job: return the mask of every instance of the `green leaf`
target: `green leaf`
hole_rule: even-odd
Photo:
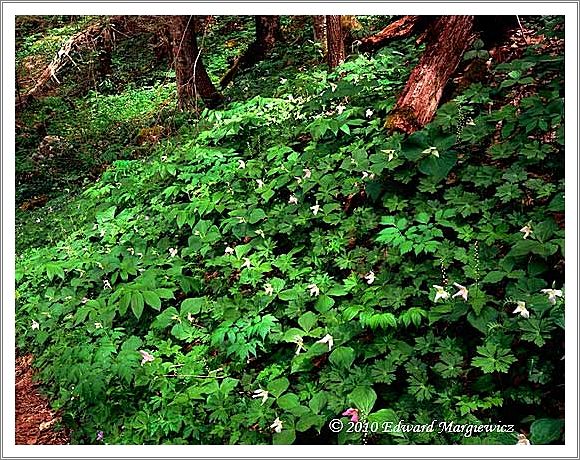
[[[335,303],[334,299],[324,294],[320,294],[318,297],[314,306],[316,310],[322,313],[327,312]]]
[[[491,271],[486,275],[482,281],[483,283],[487,283],[494,284],[502,280],[505,276],[505,272],[499,271]]]
[[[355,357],[355,354],[353,349],[349,347],[338,347],[329,355],[329,360],[333,365],[347,369],[349,369],[354,361]]]
[[[457,161],[457,155],[455,151],[447,151],[440,154],[439,158],[431,155],[423,160],[419,163],[419,170],[426,175],[432,176],[436,179],[445,179]]]
[[[273,438],[273,444],[278,445],[289,445],[293,444],[296,438],[296,432],[292,429],[284,429],[279,433],[274,433]]]
[[[174,295],[172,290],[167,288],[159,288],[155,290],[155,293],[162,299],[173,299]]]
[[[277,403],[280,408],[286,410],[290,411],[300,405],[299,399],[297,395],[293,393],[287,393],[277,398]]]
[[[287,390],[289,386],[289,382],[287,378],[280,378],[273,381],[268,384],[267,389],[274,397],[278,398]]]
[[[533,422],[530,428],[530,441],[534,444],[548,444],[561,439],[564,423],[563,419],[546,419],[539,419]]]
[[[193,298],[185,299],[181,304],[181,308],[180,310],[182,315],[185,314],[190,313],[193,315],[199,314],[202,308],[205,304],[206,300],[202,297],[203,298]]]
[[[151,291],[144,291],[143,294],[144,301],[150,306],[155,309],[159,311],[161,307],[161,301],[159,297],[155,292]]]
[[[133,292],[131,295],[131,303],[130,301],[131,308],[133,313],[137,319],[141,319],[140,318],[144,309],[144,300],[143,295],[139,292]]]
[[[318,319],[318,316],[312,312],[305,312],[298,320],[298,322],[305,332],[309,332],[313,327],[316,323]]]
[[[258,208],[257,209],[253,209],[248,216],[248,221],[250,224],[254,224],[268,216],[266,214],[262,209]]]
[[[370,387],[366,386],[360,386],[356,387],[350,395],[350,401],[364,414],[368,415],[371,411],[377,399],[377,395],[375,391]]]

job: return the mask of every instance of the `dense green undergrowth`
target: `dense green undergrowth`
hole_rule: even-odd
[[[65,236],[42,247],[19,251],[17,258],[17,346],[34,352],[45,389],[73,431],[73,443],[178,444],[344,443],[403,444],[515,444],[517,431],[530,432],[533,444],[561,442],[563,429],[564,307],[564,215],[563,59],[531,46],[521,58],[495,67],[490,85],[474,84],[440,108],[433,122],[408,138],[385,131],[383,122],[410,70],[399,65],[401,48],[413,55],[408,41],[385,48],[372,57],[353,56],[330,76],[321,66],[295,74],[271,71],[272,93],[230,103],[222,110],[204,111],[194,123],[178,123],[174,132],[156,145],[153,156],[112,161],[111,166],[70,205],[67,214],[55,213]],[[513,424],[516,432],[467,434],[460,432],[382,433],[386,423],[430,424],[433,420],[466,424]],[[376,423],[379,433],[346,432],[353,413],[363,422]],[[336,435],[327,426],[336,417],[346,428]],[[121,104],[138,119],[144,108]],[[113,115],[102,124],[105,131],[116,122]],[[103,99],[99,102],[112,105],[119,99]]]

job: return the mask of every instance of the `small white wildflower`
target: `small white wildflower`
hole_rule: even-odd
[[[233,255],[235,251],[234,250],[232,247],[228,246],[225,249],[224,254],[227,255]]]
[[[269,283],[268,283],[264,286],[264,290],[267,296],[272,296],[274,291],[273,286]]]
[[[517,301],[517,307],[513,312],[513,314],[518,314],[518,313],[523,317],[527,319],[527,317],[528,319],[530,314],[526,307],[526,306],[525,302],[521,301]]]
[[[84,297],[83,297],[81,301],[82,304],[86,304],[89,300],[88,298]]]
[[[134,248],[131,247],[127,249],[127,253],[128,252],[132,255],[134,255],[135,251],[134,252]]]
[[[145,363],[154,361],[155,357],[146,351],[140,350],[139,351],[140,355],[141,353],[142,358],[141,365],[144,365]]]
[[[369,173],[365,171],[363,171],[362,176],[362,178],[363,180],[369,177]]]
[[[315,342],[317,343],[326,344],[324,343],[328,344],[328,348],[330,352],[333,346],[333,338],[330,334],[326,334],[323,338]]]
[[[167,157],[168,159],[167,155],[164,155],[160,157],[160,160],[163,162],[167,161]]]
[[[438,149],[435,147],[428,147],[428,148],[423,150],[422,153],[423,154],[431,155],[436,157],[439,158],[440,156]]]
[[[256,188],[260,189],[264,187],[264,182],[260,179],[258,179],[256,180],[258,187]]]
[[[292,195],[291,195],[288,201],[288,204],[298,204],[298,200],[296,196]]]
[[[192,323],[193,323],[195,319],[191,312],[188,312],[187,316],[187,320]]]
[[[270,426],[276,433],[280,433],[282,430],[282,424],[281,420],[277,417],[274,421]]]
[[[150,219],[149,216],[144,216],[144,220],[147,221]]]
[[[346,108],[344,105],[340,104],[336,107],[336,110],[339,115],[343,113]]]
[[[320,291],[317,285],[313,283],[307,286],[307,289],[309,289],[310,296],[318,296],[320,292]]]
[[[178,251],[177,249],[173,248],[169,248],[169,251],[168,249],[170,256],[171,257],[175,257],[177,255]]]
[[[281,78],[280,80],[280,84],[284,85],[288,80],[285,78]]]
[[[310,208],[315,216],[316,216],[319,211],[320,211],[320,207],[317,202],[316,204],[310,207]]]
[[[99,322],[95,322],[94,325],[95,329],[100,329],[102,328],[102,324]]]
[[[436,290],[436,294],[433,302],[437,302],[440,298],[444,300],[448,299],[450,294],[446,291],[444,287],[437,285],[433,285],[433,286]]]
[[[245,223],[246,221],[244,217],[240,216],[237,217],[239,223]]]
[[[533,233],[533,231],[530,224],[526,224],[522,229],[521,227],[520,232],[524,233],[523,238],[523,239],[527,239],[529,235]]]
[[[293,177],[296,179],[298,185],[300,185],[302,181],[302,178],[297,176]]]
[[[371,109],[367,109],[365,113],[366,118],[371,118],[373,115],[373,111]]]
[[[238,161],[238,169],[245,169],[246,167],[246,162],[240,159]]]
[[[367,284],[372,284],[375,280],[376,278],[374,273],[372,270],[364,276],[364,279],[367,280]]]
[[[36,223],[40,223],[41,221],[40,217],[39,219],[38,217],[36,220]]]
[[[34,330],[38,330],[40,326],[38,322],[34,320],[32,320],[31,329]]]
[[[244,263],[243,263],[241,268],[250,268],[251,266],[251,262],[249,258],[245,257],[244,258]]]
[[[468,290],[466,287],[454,282],[454,286],[459,290],[451,297],[455,297],[459,296],[463,297],[464,300],[467,301],[468,295]]]
[[[263,238],[265,238],[265,234],[263,230],[259,229],[255,231],[255,233]]]
[[[531,445],[530,441],[527,438],[524,434],[518,434],[517,438],[518,438],[516,445]]]
[[[103,282],[103,288],[106,289],[112,289],[112,287],[109,280],[105,279]]]
[[[548,299],[551,304],[555,304],[556,302],[556,297],[562,297],[563,295],[562,290],[550,289],[542,289],[541,292],[548,295]]]
[[[259,389],[254,391],[254,395],[252,396],[254,399],[258,398],[262,398],[262,405],[267,401],[269,392],[262,389]]]
[[[293,342],[297,344],[297,348],[295,352],[296,355],[300,355],[299,354],[303,349],[305,352],[305,349],[302,337],[298,335],[295,335],[293,341]]]
[[[304,174],[303,178],[305,179],[309,179],[311,176],[311,170],[307,168],[306,168],[304,169],[303,170]]]

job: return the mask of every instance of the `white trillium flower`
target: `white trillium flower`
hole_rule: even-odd
[[[367,284],[372,284],[375,280],[376,278],[374,272],[371,270],[369,273],[364,276],[364,279],[367,280]]]
[[[224,254],[227,255],[233,255],[235,251],[234,250],[232,247],[228,246],[225,249]]]
[[[329,351],[331,351],[333,345],[333,338],[330,334],[326,334],[323,338],[315,342],[317,343],[326,344],[327,342]]]
[[[528,319],[530,314],[526,307],[526,306],[525,302],[521,301],[517,301],[517,307],[513,312],[514,314],[518,314],[518,313],[523,317],[527,319],[527,317]]]
[[[316,284],[310,284],[306,287],[309,289],[310,296],[318,296],[320,292],[320,291]]]
[[[144,365],[145,363],[154,361],[155,357],[146,351],[142,350],[139,350],[140,355],[141,353],[142,358],[141,365]]]
[[[362,176],[362,178],[363,180],[369,177],[369,173],[365,171],[363,171]]]
[[[33,320],[32,319],[31,329],[34,330],[39,330],[40,325],[39,324],[37,321]]]
[[[245,257],[244,258],[244,262],[241,268],[250,268],[251,266],[251,262],[249,258]]]
[[[178,251],[176,248],[169,248],[169,251],[168,249],[170,256],[171,257],[175,257],[177,255]]]
[[[242,216],[238,216],[237,218],[239,223],[245,223],[246,221],[244,217]]]
[[[292,195],[291,195],[288,201],[288,204],[298,204],[298,200],[296,196]]]
[[[246,162],[240,159],[238,161],[238,169],[245,169],[246,167]]]
[[[257,389],[259,390],[255,390],[253,396],[251,396],[255,399],[258,398],[262,398],[262,405],[266,402],[268,398],[269,392],[262,389]]]
[[[264,187],[264,182],[260,179],[258,179],[256,180],[258,187],[256,188],[261,189]]]
[[[366,118],[369,118],[373,116],[373,111],[371,109],[367,109],[365,113]]]
[[[548,299],[551,304],[555,304],[556,302],[556,297],[563,297],[563,295],[562,290],[550,289],[542,289],[541,292],[548,295]]]
[[[433,285],[433,286],[436,290],[436,294],[433,302],[437,302],[440,298],[441,299],[445,300],[449,298],[450,294],[446,291],[444,287],[437,285]]]
[[[457,283],[453,283],[453,285],[459,290],[451,297],[455,297],[459,296],[463,297],[464,300],[467,301],[468,295],[468,289],[464,286],[461,285]]]
[[[195,319],[191,312],[188,312],[187,316],[187,320],[192,323],[193,323]]]
[[[303,178],[305,179],[309,179],[311,177],[311,173],[310,169],[306,168],[304,169],[303,170],[304,174]]]
[[[285,78],[281,78],[280,80],[280,84],[282,84],[282,85],[286,83],[287,81],[287,79]]]
[[[255,231],[255,233],[263,238],[265,238],[265,234],[263,230],[259,229]]]
[[[533,233],[533,231],[529,223],[522,228],[521,227],[520,232],[524,233],[523,238],[526,239],[529,235]]]
[[[524,434],[518,434],[518,440],[516,444],[517,445],[531,445],[530,441],[527,438]]]
[[[310,208],[315,216],[317,215],[317,214],[320,210],[320,206],[317,201],[317,203],[316,204],[310,207]]]
[[[95,322],[94,325],[95,329],[100,329],[102,328],[102,324],[99,322]]]
[[[264,286],[264,290],[267,296],[272,296],[274,291],[273,286],[269,283]]]
[[[300,355],[299,354],[303,349],[305,352],[305,349],[302,337],[298,335],[295,335],[293,341],[293,342],[297,344],[297,348],[295,352],[296,355]]]
[[[105,279],[103,282],[103,285],[104,289],[112,289],[112,287],[109,281],[110,280]]]
[[[340,104],[336,107],[336,110],[339,115],[343,113],[346,108],[344,105]]]
[[[280,433],[282,430],[282,421],[277,417],[274,421],[270,426],[276,433]]]

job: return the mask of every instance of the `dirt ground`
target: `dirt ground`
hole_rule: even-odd
[[[60,417],[51,410],[48,401],[40,395],[37,389],[38,385],[33,381],[34,371],[31,365],[33,360],[33,355],[27,355],[16,358],[15,390],[16,394],[15,409],[16,407],[15,436],[16,445],[64,445],[69,444],[70,438],[67,430],[60,427]]]

